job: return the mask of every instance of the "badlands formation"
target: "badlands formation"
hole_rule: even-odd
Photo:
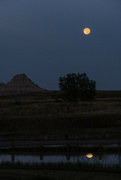
[[[0,83],[0,96],[13,95],[25,94],[32,93],[36,93],[48,91],[46,90],[41,88],[37,85],[32,82],[31,79],[30,79],[24,74],[18,74],[14,76],[11,80],[11,81],[6,84],[4,83]]]

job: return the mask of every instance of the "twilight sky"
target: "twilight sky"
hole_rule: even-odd
[[[51,90],[58,90],[58,80],[60,76],[64,76],[68,73],[86,73],[89,78],[96,81],[98,91],[99,90],[121,90],[121,0],[0,0],[0,82],[8,83],[14,75],[24,73],[34,82],[41,87]],[[92,32],[88,36],[83,34],[83,29],[86,27],[90,28]]]

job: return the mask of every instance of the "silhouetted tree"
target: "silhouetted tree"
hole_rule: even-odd
[[[86,74],[87,73],[79,74],[72,73],[70,74],[65,75],[67,76],[61,77],[59,79],[59,87],[62,92],[63,90],[63,96],[65,100],[70,101],[78,101],[79,99],[82,100],[93,100],[96,92],[96,82],[92,80],[89,80],[89,79]]]

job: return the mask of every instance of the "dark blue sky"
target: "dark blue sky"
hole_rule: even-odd
[[[0,82],[4,82],[6,83],[11,80],[12,77],[17,74],[24,73],[33,81],[41,87],[52,90],[58,90],[58,80],[60,76],[64,76],[68,73],[86,73],[89,78],[96,81],[97,85],[97,89],[104,90],[121,90],[121,0],[0,0]],[[91,34],[87,36],[83,34],[83,29],[88,26],[91,30]]]

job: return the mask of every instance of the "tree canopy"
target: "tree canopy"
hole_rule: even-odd
[[[68,101],[72,101],[85,100],[90,100],[94,99],[94,98],[96,91],[96,82],[93,80],[89,80],[89,79],[86,74],[87,73],[79,74],[72,73],[70,74],[65,75],[67,76],[61,77],[59,79],[59,87],[62,92],[63,90],[64,99]]]

